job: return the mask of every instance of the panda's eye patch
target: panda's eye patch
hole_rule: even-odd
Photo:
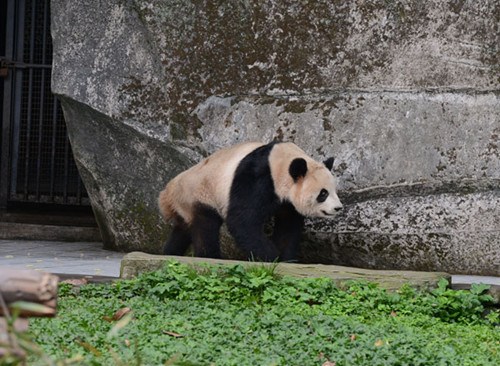
[[[329,192],[327,190],[323,189],[322,189],[319,194],[317,198],[317,202],[320,203],[324,202],[328,197],[329,196]]]

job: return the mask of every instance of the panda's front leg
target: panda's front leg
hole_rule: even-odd
[[[304,224],[304,217],[300,214],[299,214],[291,203],[285,202],[277,209],[274,218],[274,227],[272,239],[280,252],[280,261],[292,261],[297,260],[302,232]]]
[[[262,216],[261,212],[251,212],[247,209],[244,214],[238,215],[228,215],[226,222],[229,231],[235,240],[237,245],[242,249],[247,252],[250,260],[259,260],[269,262],[279,259],[279,252],[274,244],[264,233],[264,225],[267,220]]]

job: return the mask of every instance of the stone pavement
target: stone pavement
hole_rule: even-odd
[[[0,240],[0,267],[7,266],[22,269],[35,269],[60,274],[74,274],[94,276],[101,276],[118,277],[120,273],[120,266],[121,260],[125,253],[120,253],[102,249],[102,243],[96,242],[73,242],[22,240]],[[452,275],[452,284],[486,283],[493,285],[500,285],[500,277]]]
[[[43,270],[49,272],[63,274],[74,274],[98,276],[105,276],[118,277],[120,273],[120,263],[122,258],[125,253],[120,253],[102,249],[102,243],[96,242],[75,242],[41,241],[29,240],[25,241],[15,240],[0,240],[0,267],[8,266],[21,269],[26,269]]]

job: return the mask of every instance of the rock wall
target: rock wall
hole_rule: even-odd
[[[74,152],[108,248],[157,252],[169,231],[156,210],[156,195],[171,177],[216,149],[244,140],[293,140],[318,160],[333,154],[346,211],[334,221],[309,220],[304,240],[303,260],[384,269],[438,270],[459,273],[500,275],[500,56],[498,34],[499,2],[494,0],[354,1],[210,1],[110,0],[105,2],[52,0],[52,31],[54,43],[53,90],[61,97]]]

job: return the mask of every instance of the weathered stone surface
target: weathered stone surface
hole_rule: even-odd
[[[104,2],[51,0],[54,47],[53,89],[62,99],[73,148],[108,248],[157,252],[168,231],[156,211],[156,195],[166,181],[193,162],[219,148],[243,140],[291,139],[317,159],[333,155],[347,212],[334,221],[309,221],[302,260],[368,267],[447,271],[457,273],[500,275],[500,62],[497,25],[498,1],[333,1],[287,2],[279,0],[264,2],[233,1],[220,4],[187,0],[108,1]]]
[[[404,284],[409,284],[416,287],[423,288],[436,288],[439,280],[444,278],[450,281],[451,277],[448,273],[429,272],[373,270],[330,265],[309,264],[281,263],[276,266],[276,273],[283,275],[301,278],[317,278],[321,277],[330,278],[334,281],[339,284],[354,280],[363,280],[378,283],[380,287],[390,290],[397,290]],[[267,265],[255,262],[228,260],[221,260],[205,258],[171,256],[153,255],[140,252],[133,252],[125,255],[121,262],[120,277],[126,279],[132,278],[142,273],[158,270],[164,266],[167,261],[174,260],[186,264],[196,266],[200,264],[207,263],[213,265],[233,265],[240,264],[244,266]]]
[[[188,165],[188,160],[176,150],[148,136],[139,133],[128,125],[117,123],[111,118],[87,106],[73,100],[63,98],[65,116],[68,121],[68,130],[74,151],[74,155],[91,200],[98,224],[106,247],[121,250],[131,250],[138,249],[152,251],[158,250],[160,238],[165,237],[167,228],[161,221],[156,202],[158,193],[163,188],[165,175],[177,173]]]
[[[209,98],[193,112],[203,124],[198,130],[201,137],[211,151],[226,143],[242,139],[269,140],[276,137],[294,141],[312,155],[318,157],[334,155],[336,159],[335,169],[340,178],[340,189],[352,191],[375,188],[381,186],[393,189],[419,182],[442,185],[448,183],[455,184],[442,191],[464,191],[463,187],[457,187],[467,181],[471,189],[488,181],[489,189],[499,186],[500,174],[500,100],[497,94],[491,93],[474,95],[457,92],[451,93],[369,92],[330,93],[325,96],[315,96],[263,98]]]

